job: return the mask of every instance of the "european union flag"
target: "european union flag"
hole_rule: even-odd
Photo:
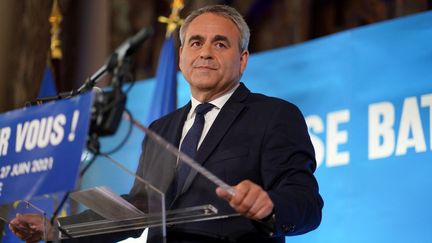
[[[53,96],[57,95],[57,89],[55,83],[53,72],[51,69],[52,68],[48,65],[45,67],[44,74],[41,85],[39,90],[38,97],[40,98],[49,96]]]
[[[156,87],[153,96],[149,114],[148,113],[146,125],[148,125],[153,121],[167,114],[172,111],[176,109],[176,101],[177,97],[176,93],[177,89],[177,66],[175,50],[174,44],[174,40],[172,34],[164,41],[160,54],[158,66],[156,74]]]

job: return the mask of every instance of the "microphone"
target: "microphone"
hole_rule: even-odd
[[[153,35],[153,28],[149,27],[145,27],[133,36],[129,38],[125,41],[118,47],[114,53],[117,54],[117,59],[118,61],[122,61],[124,57],[127,57],[131,55],[137,50],[139,49],[143,42]]]
[[[95,85],[97,80],[104,75],[107,71],[110,72],[122,62],[124,58],[132,55],[149,37],[153,35],[154,31],[152,27],[144,27],[137,33],[134,36],[130,37],[119,46],[111,55],[106,63],[90,77],[88,78],[82,86],[77,89],[77,94],[81,93],[90,89]]]

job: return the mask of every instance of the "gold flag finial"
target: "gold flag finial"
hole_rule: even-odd
[[[51,58],[56,59],[61,59],[62,57],[61,45],[60,36],[60,24],[62,21],[62,15],[57,0],[54,0],[49,20],[51,27],[50,34],[51,32],[51,42],[50,46],[51,52]]]
[[[163,16],[159,16],[158,21],[167,24],[166,37],[170,36],[173,31],[179,26],[183,23],[183,18],[182,20],[179,16],[179,12],[183,9],[184,5],[183,0],[173,0],[172,4],[171,5],[171,14],[167,17]]]

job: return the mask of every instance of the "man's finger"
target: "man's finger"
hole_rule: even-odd
[[[266,217],[271,214],[273,210],[273,206],[271,205],[267,205],[263,207],[256,213],[256,214],[252,216],[253,219],[260,220]]]
[[[236,192],[234,197],[230,200],[230,205],[235,208],[242,204],[243,201],[245,197],[248,193],[250,189],[250,185],[247,183],[242,182],[240,183],[234,187],[234,188]]]
[[[262,199],[263,190],[258,186],[254,184],[250,184],[252,185],[249,185],[249,189],[247,194],[245,196],[240,207],[242,209],[241,210],[245,211],[249,214],[255,212],[251,212],[252,209],[255,205],[255,207],[259,207],[262,202],[261,203]]]
[[[28,243],[35,243],[40,241],[41,239],[42,238],[40,233],[36,233],[31,235],[30,236],[29,238],[25,240]]]
[[[254,198],[256,198],[254,204],[250,207],[249,212],[251,218],[255,218],[260,210],[265,207],[269,204],[271,204],[269,198],[268,198],[266,193],[262,192],[261,192]]]
[[[217,186],[216,191],[217,196],[223,199],[224,199],[229,202],[232,198],[232,195],[222,188]]]
[[[40,224],[43,220],[43,219],[42,215],[38,214],[28,214],[24,215],[20,214],[17,214],[16,218],[18,221],[19,222],[23,222],[30,225],[36,225]]]

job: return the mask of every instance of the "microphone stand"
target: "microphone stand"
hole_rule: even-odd
[[[153,28],[148,27],[142,29],[137,33],[133,36],[129,38],[117,48],[114,52],[109,58],[107,62],[100,68],[90,77],[86,80],[82,86],[75,90],[68,92],[61,93],[55,96],[40,98],[26,103],[27,108],[28,106],[39,105],[48,102],[72,97],[80,94],[93,88],[96,84],[99,79],[108,72],[110,73],[114,70],[119,66],[119,62],[121,62],[120,67],[125,66],[126,71],[122,69],[120,73],[123,76],[129,67],[129,58],[141,46],[144,41],[150,37],[154,33]],[[122,85],[122,79],[119,84]],[[121,80],[123,77],[121,75]],[[122,64],[126,62],[128,63]]]
[[[95,156],[83,169],[80,173],[80,177],[82,177],[94,162],[97,156],[100,155],[100,146],[99,137],[115,133],[119,124],[126,105],[126,95],[122,89],[123,84],[131,63],[131,56],[132,52],[127,53],[122,59],[119,64],[117,52],[114,52],[110,57],[107,63],[105,64],[90,77],[86,81],[80,88],[57,96],[37,99],[35,103],[39,104],[54,100],[66,98],[70,98],[81,93],[89,90],[94,87],[98,80],[108,72],[112,74],[112,92],[104,92],[99,105],[97,96],[94,103],[95,108],[92,115],[92,123],[90,129],[89,139],[87,145],[89,149]],[[53,226],[55,221],[60,210],[66,202],[70,192],[67,192],[53,214],[50,221]],[[72,238],[60,227],[55,227],[67,237]],[[97,118],[102,115],[102,119]],[[98,124],[98,122],[104,124]]]
[[[53,101],[64,99],[71,98],[89,90],[91,90],[97,83],[107,72],[112,73],[113,69],[117,66],[118,60],[118,56],[115,51],[108,60],[108,62],[101,67],[91,76],[85,81],[83,85],[78,88],[78,89],[60,93],[55,96],[50,96],[38,98],[32,101],[26,102],[25,106],[27,107],[44,104],[48,102]]]

